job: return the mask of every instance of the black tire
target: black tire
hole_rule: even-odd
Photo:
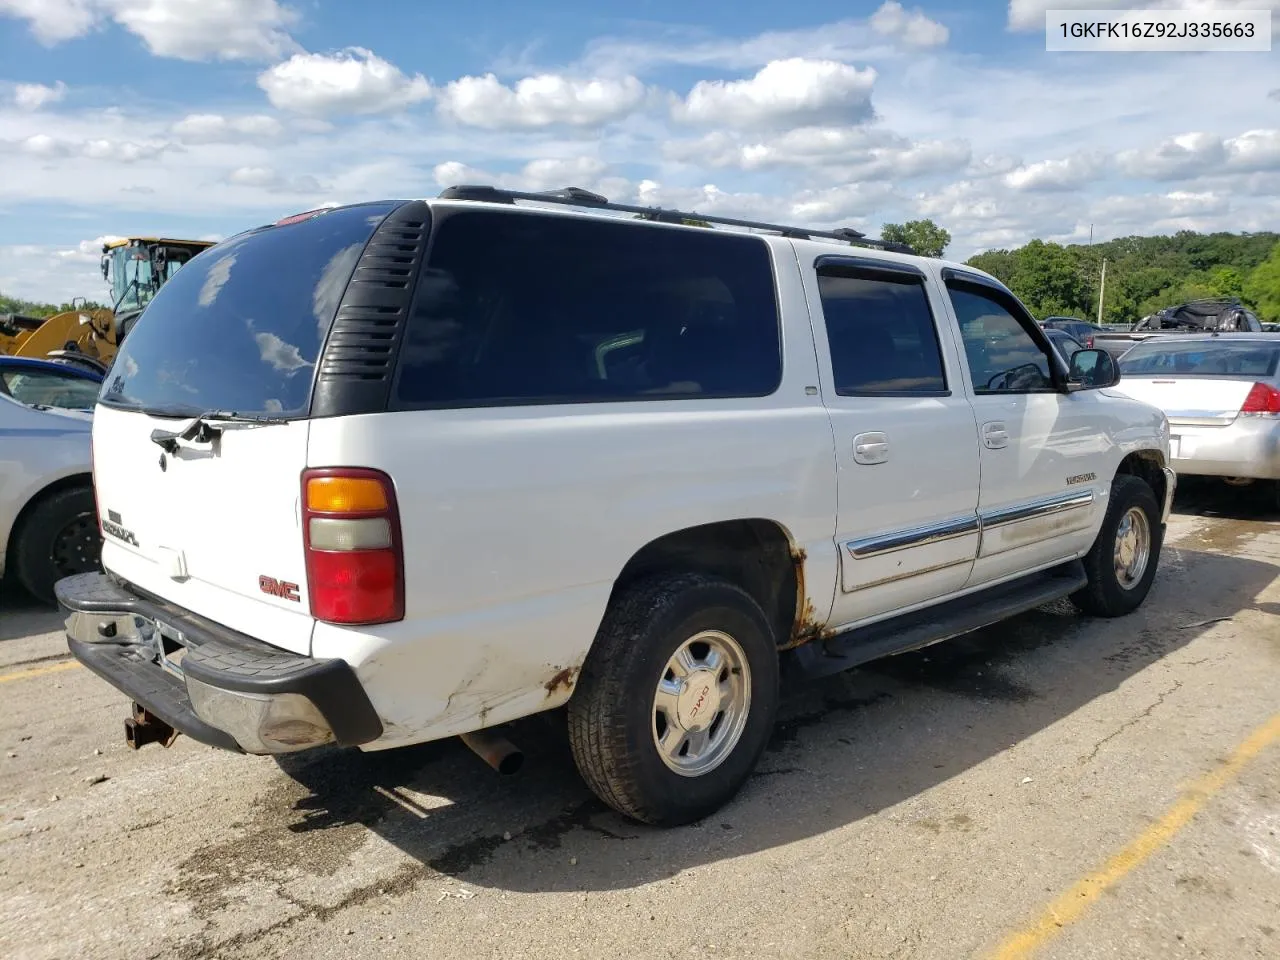
[[[27,512],[13,536],[10,554],[18,582],[35,598],[46,603],[55,603],[53,584],[65,577],[97,569],[100,565],[101,542],[92,490],[87,487],[73,487],[46,495]]]
[[[1165,531],[1161,523],[1161,508],[1151,487],[1143,480],[1134,476],[1122,474],[1114,478],[1108,508],[1097,538],[1083,561],[1088,580],[1087,586],[1072,596],[1073,601],[1086,613],[1096,616],[1112,618],[1126,615],[1134,611],[1144,602],[1156,574]],[[1143,574],[1127,589],[1118,577],[1114,558],[1120,524],[1130,510],[1137,508],[1145,515],[1150,542],[1148,559]]]
[[[778,653],[767,618],[755,600],[738,586],[701,573],[658,577],[636,584],[614,600],[606,614],[568,708],[569,739],[575,762],[586,783],[599,798],[626,817],[657,826],[676,826],[703,819],[731,800],[750,776],[771,735],[778,705]],[[706,630],[719,631],[733,639],[744,656],[749,675],[750,700],[740,736],[718,765],[695,777],[672,771],[660,755],[655,740],[655,693],[669,661],[686,642]]]

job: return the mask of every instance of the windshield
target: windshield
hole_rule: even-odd
[[[93,409],[100,387],[97,381],[55,371],[36,369],[12,369],[0,371],[0,391],[25,404],[33,406],[83,410]]]
[[[172,278],[186,260],[168,260],[163,269],[163,276],[156,278],[149,250],[143,246],[122,246],[114,249],[108,254],[113,308],[116,313],[140,310],[152,300],[158,288]]]
[[[1190,377],[1263,378],[1275,375],[1280,357],[1280,345],[1253,340],[1231,341],[1214,340],[1173,343],[1148,341],[1129,350],[1118,363],[1124,377],[1148,377],[1167,376]]]
[[[225,241],[177,272],[161,289],[123,343],[105,382],[101,402],[158,413],[232,411],[242,415],[303,416],[309,405],[316,362],[345,289],[369,236],[396,203],[378,203],[335,209],[295,223],[256,230]]]

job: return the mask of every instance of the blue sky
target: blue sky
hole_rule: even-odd
[[[215,238],[313,206],[383,197],[432,195],[451,182],[492,182],[537,189],[573,184],[622,200],[825,226],[847,224],[875,233],[882,223],[928,215],[952,232],[952,258],[1039,237],[1065,241],[1179,229],[1280,229],[1280,54],[1045,53],[1044,10],[1051,7],[1207,7],[1210,0],[1014,0],[982,3],[838,2],[702,4],[669,0],[496,2],[464,6],[402,0],[0,0],[0,291],[43,300],[103,295],[96,254],[103,237],[143,232]],[[1280,0],[1218,0],[1217,7],[1280,9]]]

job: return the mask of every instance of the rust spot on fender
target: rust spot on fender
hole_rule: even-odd
[[[778,649],[789,650],[817,640],[823,639],[829,634],[818,620],[816,610],[808,598],[805,584],[804,565],[807,559],[807,552],[800,548],[791,551],[791,558],[795,572],[797,613],[789,637]]]
[[[548,696],[556,695],[562,688],[566,692],[571,692],[580,668],[576,667],[567,667],[560,670],[544,685]]]

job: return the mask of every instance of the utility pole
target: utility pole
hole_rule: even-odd
[[[1104,258],[1102,262],[1100,285],[1097,316],[1097,324],[1102,325],[1103,308],[1103,304],[1105,289],[1106,265],[1108,261]]]

